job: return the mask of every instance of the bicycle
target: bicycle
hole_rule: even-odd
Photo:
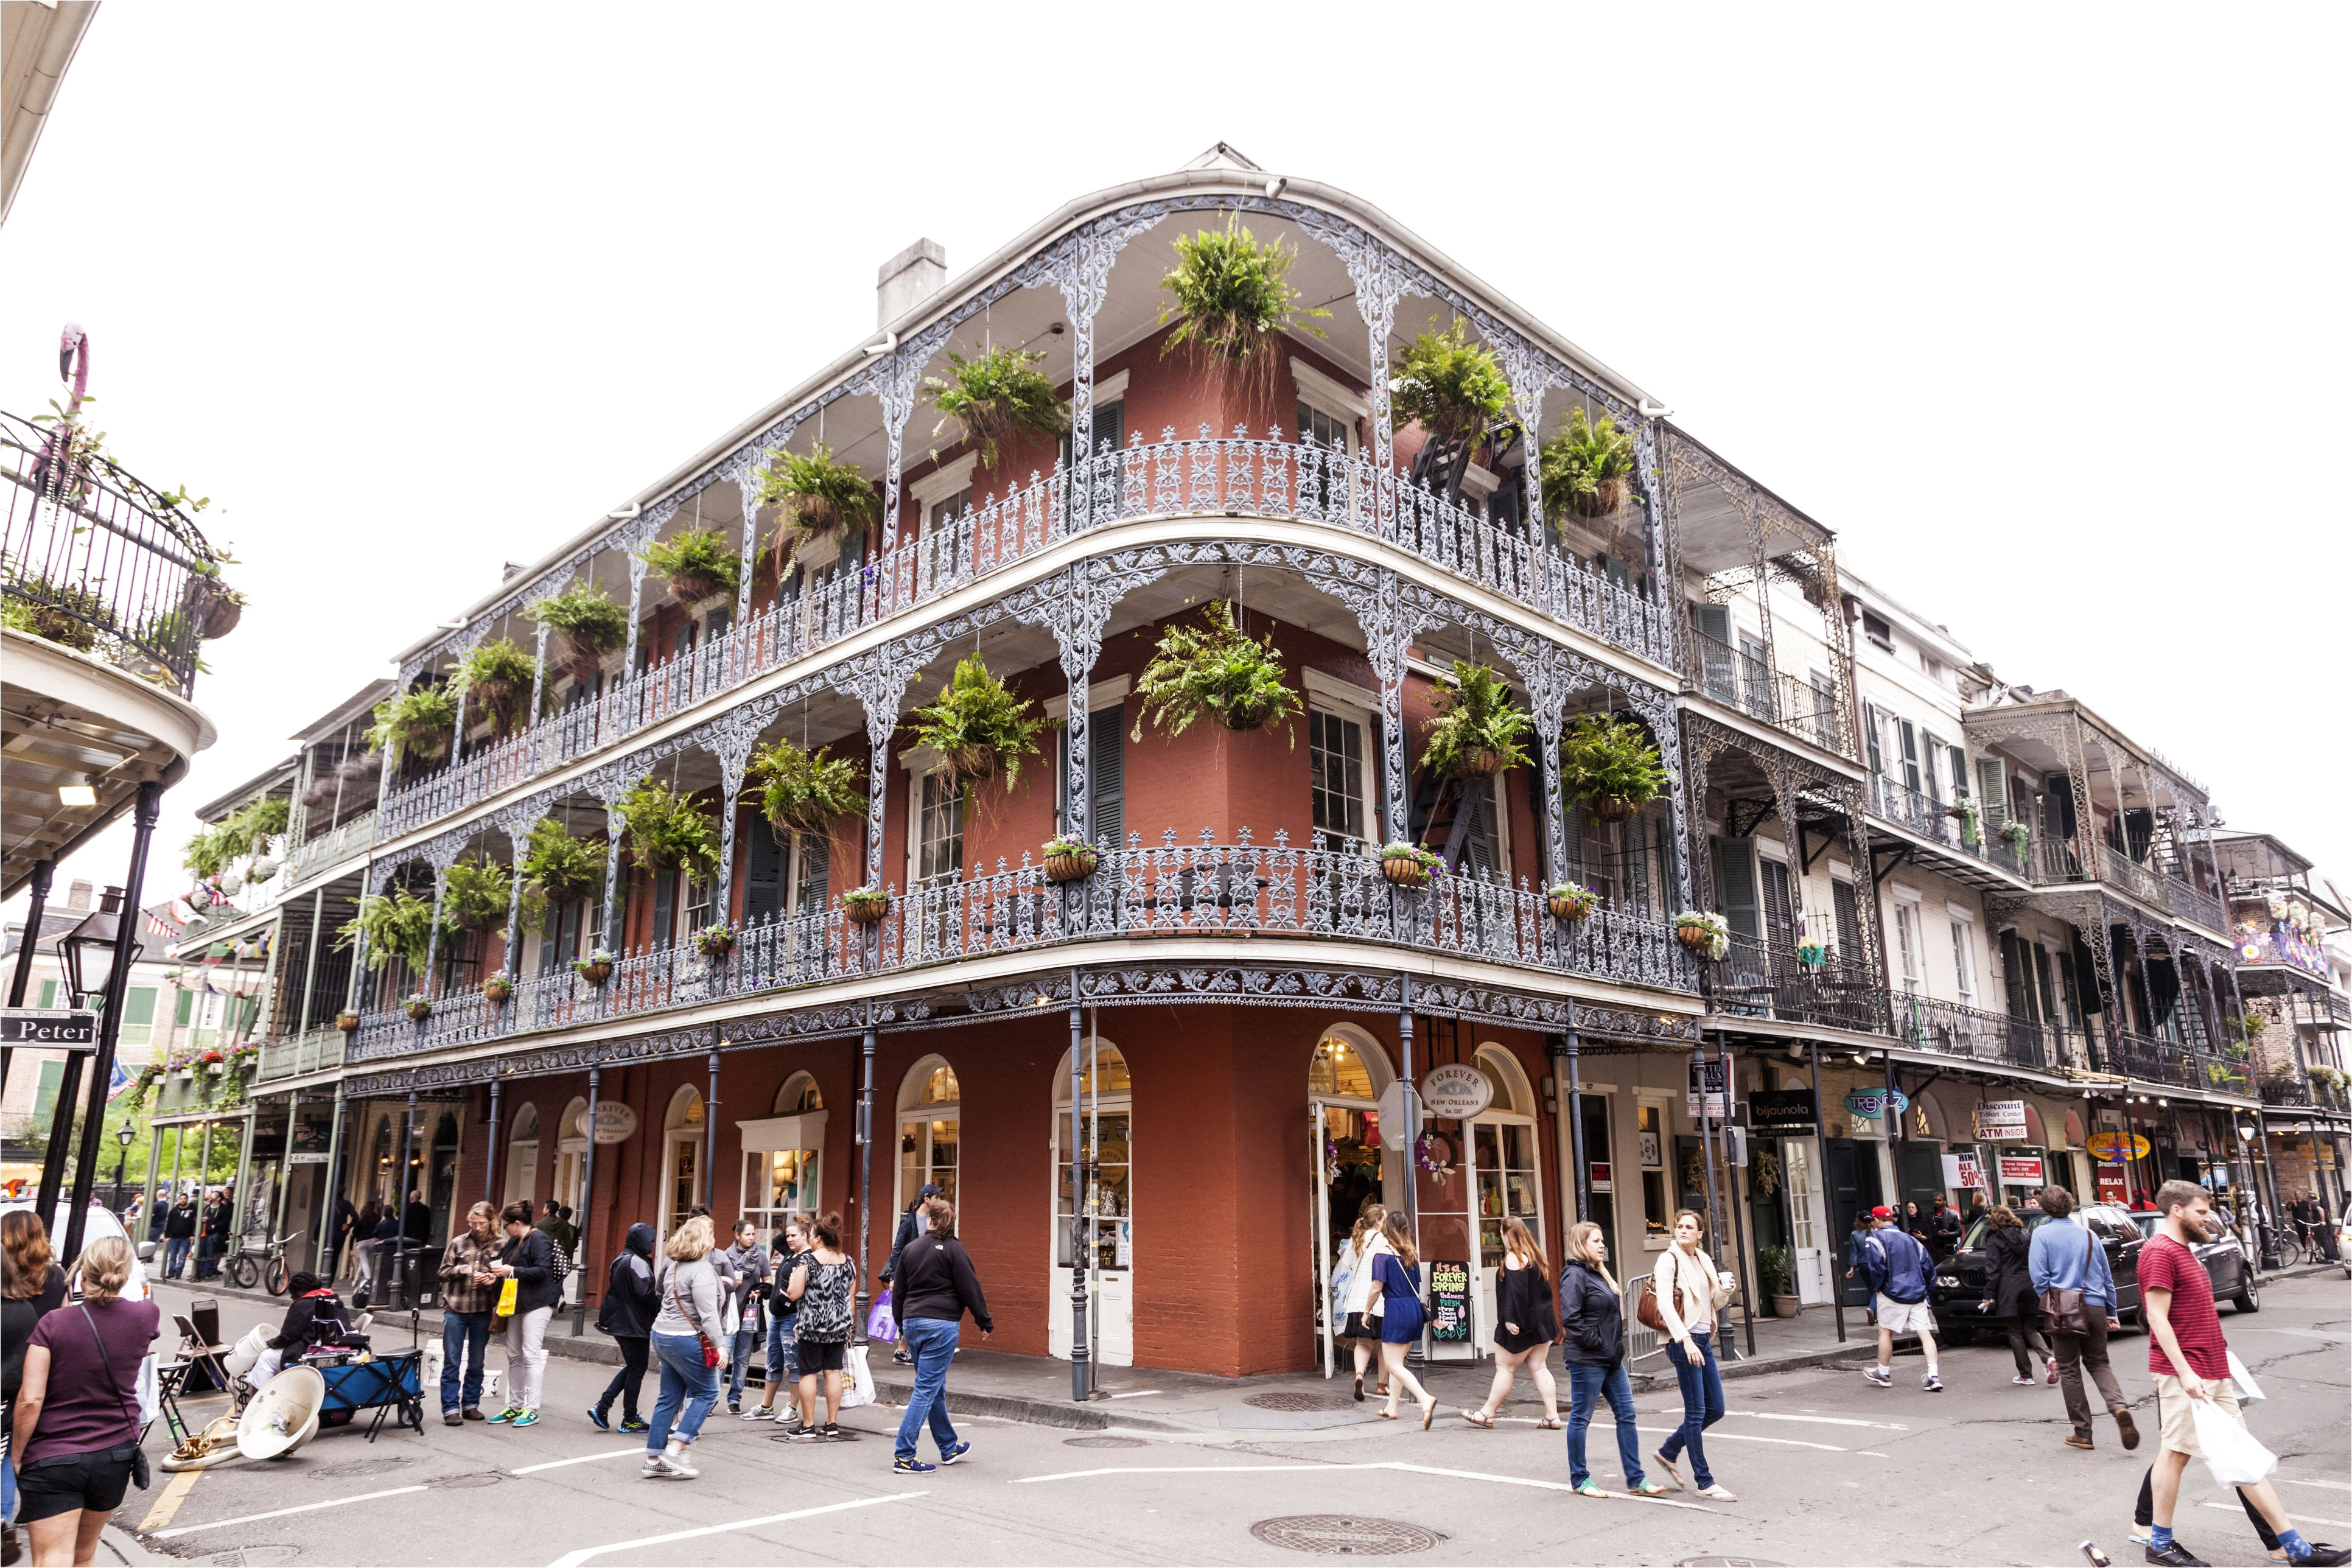
[[[289,1233],[268,1243],[264,1253],[257,1255],[249,1248],[241,1249],[228,1263],[226,1270],[232,1283],[241,1289],[251,1289],[259,1281],[272,1296],[286,1295],[290,1288],[290,1269],[285,1255],[288,1244],[300,1237],[299,1231]]]

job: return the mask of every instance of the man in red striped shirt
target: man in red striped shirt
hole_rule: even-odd
[[[2243,1420],[2228,1364],[2229,1353],[2218,1319],[2210,1276],[2194,1250],[2219,1231],[2207,1190],[2193,1182],[2166,1182],[2154,1197],[2162,1216],[2157,1232],[2138,1253],[2137,1271],[2149,1341],[2149,1364],[2158,1400],[2161,1447],[2150,1476],[2153,1527],[2145,1560],[2169,1568],[2204,1568],[2204,1563],[2173,1539],[2171,1525],[2183,1476],[2189,1459],[2200,1455],[2191,1401],[2206,1400],[2242,1426]],[[2294,1563],[2330,1568],[2352,1559],[2352,1551],[2307,1542],[2293,1528],[2273,1487],[2267,1480],[2239,1489]]]

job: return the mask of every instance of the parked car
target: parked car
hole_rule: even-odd
[[[1987,1314],[1982,1305],[1988,1293],[1985,1241],[1990,1222],[1980,1218],[1971,1224],[1955,1255],[1938,1266],[1931,1288],[1930,1301],[1940,1342],[1967,1344],[1979,1332],[1999,1332],[1999,1318]],[[2105,1247],[2116,1288],[2118,1318],[2129,1323],[2140,1305],[2136,1258],[2145,1236],[2129,1211],[2117,1205],[2084,1205],[2074,1213]],[[2049,1219],[2040,1210],[2025,1210],[2019,1216],[2030,1236]]]
[[[2246,1314],[2259,1310],[2260,1305],[2255,1268],[2239,1237],[2225,1228],[2218,1238],[2193,1248],[2210,1274],[2216,1300],[2230,1300],[2237,1311]],[[2143,1239],[2152,1237],[2162,1215],[2156,1210],[2135,1210],[2130,1215]]]

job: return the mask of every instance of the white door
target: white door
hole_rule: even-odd
[[[1472,1342],[1479,1354],[1491,1354],[1496,1281],[1504,1256],[1503,1225],[1507,1218],[1517,1217],[1538,1238],[1544,1234],[1535,1125],[1530,1119],[1515,1116],[1481,1118],[1471,1126],[1479,1251]]]
[[[1072,1353],[1072,1299],[1074,1289],[1085,1292],[1089,1356],[1102,1364],[1133,1365],[1132,1089],[1123,1058],[1110,1042],[1090,1038],[1083,1046],[1087,1068],[1079,1086],[1078,1150],[1087,1172],[1082,1196],[1074,1205],[1069,1152],[1070,1118],[1068,1060],[1057,1075],[1051,1154],[1055,1171],[1053,1259],[1049,1279],[1049,1353],[1068,1359]]]
[[[1832,1298],[1834,1284],[1829,1251],[1822,1244],[1820,1216],[1822,1212],[1811,1139],[1782,1142],[1782,1167],[1791,1215],[1791,1243],[1796,1284],[1801,1305],[1827,1304]]]

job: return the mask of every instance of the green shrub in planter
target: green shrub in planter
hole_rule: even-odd
[[[395,955],[404,960],[414,973],[423,973],[433,943],[434,907],[430,900],[418,897],[403,889],[395,888],[386,894],[367,896],[361,900],[355,918],[338,930],[338,947],[348,948],[353,941],[364,936],[366,966],[373,971],[384,969]],[[444,913],[440,928],[440,950],[447,952],[458,935],[457,929]]]
[[[1069,432],[1072,422],[1051,381],[1034,367],[1045,360],[1044,353],[991,347],[969,361],[950,351],[946,356],[951,372],[946,378],[927,377],[922,385],[941,418],[932,430],[935,440],[953,423],[960,428],[960,438],[973,442],[983,465],[992,470],[998,466],[1002,444],[1023,429],[1055,438]]]
[[[440,761],[448,754],[457,720],[456,700],[447,688],[423,686],[381,702],[374,710],[375,722],[365,736],[370,747],[389,752],[396,750],[402,759],[428,763]]]
[[[513,872],[505,866],[478,856],[455,861],[443,874],[442,906],[445,919],[458,929],[470,931],[503,931],[506,926],[513,884]],[[523,929],[537,928],[544,922],[545,899],[527,880],[520,903],[520,919]]]
[[[1047,727],[1045,720],[1033,715],[1034,702],[1013,697],[976,654],[959,662],[935,703],[916,709],[910,717],[916,742],[939,751],[951,777],[967,788],[1001,774],[1008,793],[1016,780],[1023,758],[1038,751],[1037,734]]]
[[[1542,497],[1548,505],[1562,507],[1577,515],[1594,519],[1613,514],[1623,505],[1635,460],[1632,434],[1618,430],[1607,415],[1595,422],[1580,406],[1562,418],[1557,435],[1540,445],[1538,470]]]
[[[1253,637],[1235,625],[1232,605],[1214,599],[1204,606],[1201,625],[1171,625],[1161,637],[1154,658],[1137,679],[1138,716],[1131,738],[1140,741],[1146,721],[1155,722],[1171,736],[1180,735],[1204,715],[1229,730],[1247,731],[1295,717],[1305,707],[1302,696],[1284,680],[1281,657],[1270,633],[1264,638]]]
[[[655,782],[646,782],[630,792],[619,804],[625,845],[639,868],[656,873],[683,870],[705,879],[715,876],[719,862],[719,833],[709,812],[691,796]]]
[[[601,892],[604,885],[607,850],[604,843],[575,837],[557,819],[544,818],[533,826],[526,844],[522,863],[523,873],[549,904],[559,909]]]
[[[1446,330],[1423,331],[1398,359],[1394,371],[1398,384],[1391,401],[1391,425],[1397,429],[1418,421],[1432,440],[1467,455],[1509,404],[1509,384],[1492,352],[1469,341],[1467,323],[1457,317]]]
[[[1423,763],[1435,775],[1481,780],[1528,763],[1528,759],[1518,740],[1531,725],[1530,716],[1513,705],[1510,689],[1491,668],[1456,659],[1452,679],[1438,685],[1433,700],[1437,711],[1425,737]]]

